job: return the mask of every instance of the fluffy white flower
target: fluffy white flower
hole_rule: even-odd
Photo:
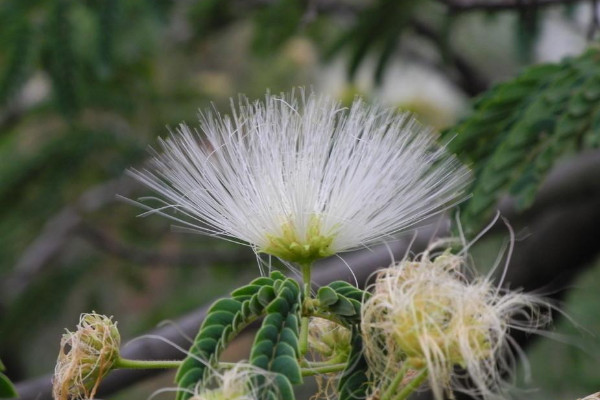
[[[435,142],[437,137],[407,114],[398,114],[393,110],[367,105],[358,98],[348,110],[327,97],[301,91],[285,96],[266,95],[264,102],[251,102],[242,96],[237,107],[232,103],[231,116],[224,116],[212,111],[200,114],[200,134],[183,125],[166,140],[161,141],[162,155],[157,155],[151,168],[141,171],[132,171],[133,176],[159,193],[167,205],[152,212],[176,211],[170,217],[199,232],[241,241],[251,245],[256,251],[271,254],[287,261],[303,263],[376,242],[405,229],[462,199],[469,174],[467,169]]]

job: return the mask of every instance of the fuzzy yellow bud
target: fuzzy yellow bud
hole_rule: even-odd
[[[547,307],[546,303],[537,297],[516,292],[509,292],[498,288],[487,278],[467,279],[465,272],[465,258],[447,253],[432,260],[427,253],[415,261],[405,261],[379,272],[372,288],[374,294],[362,307],[362,330],[367,359],[374,374],[379,376],[385,387],[388,378],[393,378],[406,365],[410,370],[423,369],[427,371],[430,385],[437,399],[442,399],[444,391],[458,390],[489,397],[501,389],[501,375],[509,366],[501,357],[503,353],[510,352],[509,328],[523,330],[532,330],[548,322],[548,318],[540,317],[540,309]],[[466,388],[454,374],[456,366],[462,368],[474,383],[474,388]]]
[[[81,315],[79,323],[75,332],[66,331],[61,340],[61,347],[56,365],[53,383],[53,396],[55,400],[80,399],[93,399],[100,382],[112,368],[119,357],[120,336],[115,323],[108,317],[94,313]]]

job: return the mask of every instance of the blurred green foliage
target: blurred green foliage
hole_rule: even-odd
[[[462,205],[461,222],[472,232],[480,229],[493,213],[500,196],[508,192],[516,198],[520,210],[530,206],[541,183],[555,162],[566,154],[600,147],[600,49],[594,46],[579,57],[566,59],[560,63],[536,65],[527,69],[514,79],[496,86],[475,101],[471,115],[455,126],[445,132],[451,150],[472,166],[476,177],[472,189],[473,197]]]

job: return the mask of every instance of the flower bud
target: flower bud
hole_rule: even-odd
[[[53,396],[55,400],[80,399],[92,399],[96,393],[99,383],[108,373],[119,358],[120,336],[115,323],[111,318],[95,313],[81,315],[79,323],[75,332],[66,331],[61,340],[61,347],[55,369],[53,384]]]
[[[331,321],[321,318],[311,318],[309,326],[309,335],[308,339],[311,351],[316,355],[325,360],[333,358],[337,359],[344,360],[349,356],[351,349],[351,334],[350,330]]]

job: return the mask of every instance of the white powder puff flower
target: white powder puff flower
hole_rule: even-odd
[[[252,103],[242,96],[237,107],[232,103],[231,116],[224,116],[212,111],[200,114],[200,132],[194,132],[184,124],[166,140],[161,141],[162,155],[157,155],[149,169],[131,172],[133,176],[160,194],[166,205],[151,211],[169,215],[189,228],[202,233],[241,241],[250,245],[258,252],[274,255],[285,261],[309,264],[316,259],[377,242],[407,228],[463,199],[469,173],[446,149],[435,144],[436,136],[409,116],[376,106],[368,106],[358,98],[348,110],[329,97],[302,92],[288,95],[266,95],[265,100]]]
[[[379,391],[389,391],[390,385],[399,385],[394,390],[400,390],[417,376],[427,377],[436,399],[444,399],[444,390],[450,397],[453,390],[465,392],[486,398],[499,398],[503,388],[502,375],[512,372],[516,352],[521,351],[509,334],[511,329],[532,332],[550,322],[550,314],[540,312],[552,308],[547,302],[533,295],[499,289],[487,278],[467,279],[465,272],[465,257],[445,253],[432,260],[426,252],[417,261],[405,261],[379,272],[372,288],[373,294],[362,307],[362,330],[366,356],[375,379],[380,382]],[[405,373],[403,382],[392,383],[395,376]],[[465,385],[469,379],[473,385]]]

